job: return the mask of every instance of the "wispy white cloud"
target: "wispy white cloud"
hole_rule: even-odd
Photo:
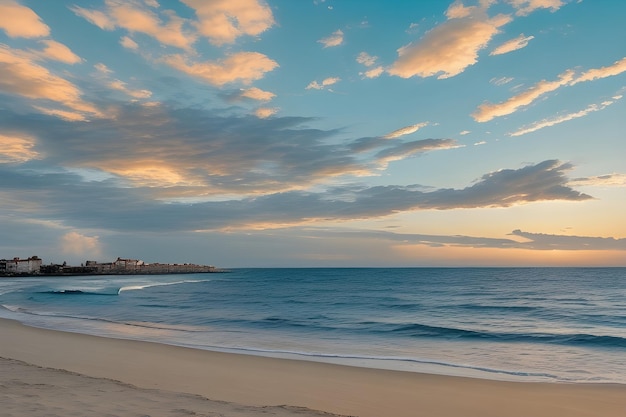
[[[517,50],[521,49],[527,46],[530,40],[534,39],[534,36],[526,36],[522,34],[517,37],[503,43],[495,48],[489,55],[499,55],[508,53]]]
[[[534,123],[509,134],[509,136],[519,136],[533,132],[548,127],[578,118],[584,117],[590,113],[600,111],[614,103],[614,100],[608,100],[598,104],[593,104],[580,111],[542,120]]]
[[[410,134],[417,132],[420,129],[424,127],[429,125],[429,122],[423,122],[404,127],[396,130],[384,136],[385,139],[393,139]]]
[[[466,135],[472,132],[468,130],[464,130],[460,132],[459,135]]]
[[[339,77],[330,77],[325,79],[320,82],[316,81],[312,81],[305,89],[314,89],[321,90],[326,88],[335,84],[341,80]]]
[[[514,78],[512,77],[495,77],[491,79],[490,78],[490,83],[499,86],[506,84],[512,81],[513,81]]]
[[[50,35],[50,29],[33,10],[20,4],[16,1],[12,0],[2,0],[0,3],[0,28],[9,36],[13,38],[21,37],[24,38],[38,38]]]
[[[483,140],[484,141],[480,141],[473,144],[474,146],[478,146],[487,144],[487,142]]]

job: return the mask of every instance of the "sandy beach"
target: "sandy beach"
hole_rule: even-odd
[[[69,416],[73,415],[176,416],[190,415],[211,416],[319,416],[332,414],[365,417],[441,416],[446,417],[523,417],[586,416],[621,417],[626,415],[626,385],[596,384],[519,383],[360,368],[320,363],[205,351],[144,342],[106,338],[27,327],[11,320],[0,320],[0,415],[5,416]]]

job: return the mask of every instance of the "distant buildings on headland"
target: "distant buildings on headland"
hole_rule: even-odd
[[[83,275],[146,274],[169,274],[225,272],[209,265],[146,263],[140,260],[117,258],[114,262],[100,263],[96,261],[87,261],[79,266],[70,266],[65,263],[61,264],[57,264],[43,265],[42,259],[36,256],[33,256],[25,259],[15,258],[9,260],[5,259],[0,259],[0,276],[34,276]]]

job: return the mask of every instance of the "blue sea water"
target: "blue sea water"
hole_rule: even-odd
[[[144,340],[196,348],[337,363],[358,366],[508,380],[570,382],[626,383],[626,268],[313,268],[309,269],[236,269],[224,274],[188,274],[182,275],[0,278],[0,317],[15,319],[32,326],[112,337]]]

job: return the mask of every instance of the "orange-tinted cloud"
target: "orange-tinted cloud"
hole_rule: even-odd
[[[274,98],[276,94],[254,87],[247,89],[243,90],[240,95],[242,97],[260,101],[268,101]]]
[[[278,67],[277,63],[263,54],[256,52],[240,52],[228,56],[224,59],[215,61],[193,62],[181,54],[170,55],[163,58],[163,61],[172,67],[189,75],[207,82],[212,85],[221,86],[228,83],[239,82],[245,84],[249,84],[254,81],[262,78],[268,72]]]
[[[113,30],[117,27],[122,28],[132,33],[138,32],[152,37],[163,44],[189,50],[195,41],[197,35],[184,28],[185,20],[171,12],[163,12],[168,21],[163,21],[156,12],[147,8],[138,2],[132,1],[106,0],[106,7],[105,11],[97,10],[89,10],[75,5],[72,9],[75,14],[84,18],[93,24],[105,30]]]
[[[200,33],[208,38],[211,43],[218,45],[232,43],[239,37],[245,35],[256,36],[268,29],[274,24],[273,14],[269,6],[262,1],[254,0],[215,0],[211,1],[197,0],[181,0],[185,4],[194,9],[198,18],[196,25]]]
[[[530,104],[543,95],[570,83],[574,78],[574,74],[572,70],[562,73],[556,81],[540,81],[527,90],[511,98],[504,102],[496,104],[487,103],[481,104],[478,108],[471,116],[478,122],[486,122],[498,117],[504,116],[513,113],[522,107]]]
[[[324,45],[324,48],[333,47],[338,46],[342,44],[344,39],[344,35],[343,31],[339,30],[337,30],[327,37],[320,39],[318,42]]]
[[[35,145],[35,141],[32,137],[14,134],[12,135],[0,134],[0,163],[25,162],[34,159],[38,159],[42,156],[38,152],[34,150]]]
[[[33,10],[13,0],[0,0],[0,29],[4,30],[7,35],[11,37],[36,38],[50,35],[50,29]]]
[[[517,50],[521,49],[527,46],[530,40],[534,39],[534,36],[530,36],[526,37],[523,33],[517,37],[510,40],[500,45],[493,50],[489,55],[499,55],[508,53]]]
[[[47,59],[51,59],[69,64],[75,64],[80,62],[83,60],[73,52],[65,45],[60,43],[53,40],[42,40],[41,43],[45,44],[45,49],[38,53],[43,57]]]
[[[32,99],[43,100],[49,100],[66,107],[77,115],[84,115],[101,116],[100,111],[92,104],[85,101],[81,98],[82,93],[79,88],[70,82],[56,75],[52,74],[49,70],[35,62],[33,54],[0,45],[0,71],[2,75],[0,79],[0,91]]]
[[[476,63],[478,58],[478,52],[485,47],[493,37],[499,32],[499,28],[511,21],[510,15],[499,15],[489,18],[483,9],[466,14],[452,13],[454,17],[428,32],[419,42],[407,45],[398,50],[398,58],[388,70],[390,74],[405,78],[409,78],[414,76],[425,77],[436,76],[440,79],[452,77],[461,73],[468,67]]]
[[[508,0],[509,3],[514,6],[517,10],[516,14],[520,16],[525,16],[538,9],[549,9],[553,12],[557,10],[565,4],[562,0]]]
[[[609,66],[589,70],[585,72],[572,82],[572,86],[573,85],[580,82],[591,81],[608,77],[618,75],[626,71],[626,57],[625,57]]]

